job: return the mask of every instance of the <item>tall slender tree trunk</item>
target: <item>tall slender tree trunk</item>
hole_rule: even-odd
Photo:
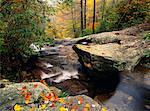
[[[71,4],[71,11],[72,21],[72,25],[74,36],[75,38],[76,36],[75,23],[74,16],[74,12],[73,7],[74,9],[73,4]]]
[[[87,6],[86,8],[87,2],[86,0],[84,2],[84,29],[86,29],[86,10]]]
[[[96,0],[94,0],[93,11],[93,27],[92,25],[93,35],[95,32],[95,17],[96,5]]]
[[[81,32],[83,35],[83,0],[80,1],[81,9]]]
[[[102,4],[101,9],[102,10],[101,17],[102,22],[104,18],[105,4],[106,6],[106,0],[102,0]]]
[[[115,7],[116,1],[117,0],[112,0],[111,6],[114,7]]]

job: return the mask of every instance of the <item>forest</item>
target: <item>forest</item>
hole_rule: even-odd
[[[149,93],[150,87],[150,5],[150,0],[0,0],[0,94],[0,111],[82,111],[146,111],[150,110],[150,97]]]

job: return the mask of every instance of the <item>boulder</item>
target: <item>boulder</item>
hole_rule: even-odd
[[[84,95],[62,97],[64,93],[61,93],[61,91],[55,87],[49,87],[44,84],[37,82],[33,82],[35,83],[17,83],[8,85],[3,88],[0,88],[0,111],[13,111],[11,110],[18,111],[51,111],[49,110],[56,111],[72,111],[76,110],[79,111],[86,110],[99,111],[101,110],[101,106],[91,98]]]
[[[100,72],[105,71],[103,72],[109,71],[109,72],[117,70],[119,71],[128,70],[132,71],[139,62],[144,55],[144,51],[145,49],[149,49],[150,47],[147,43],[138,36],[128,35],[121,35],[119,34],[123,31],[116,31],[112,32],[106,32],[98,34],[91,35],[77,42],[78,43],[74,45],[73,48],[78,55],[80,63],[89,70],[90,70],[93,72]],[[86,44],[82,44],[84,41],[88,41],[90,43]]]
[[[124,67],[124,62],[125,64],[123,57],[122,59],[123,53],[119,52],[123,49],[122,48],[120,45],[116,44],[110,44],[112,43],[108,44],[98,45],[99,44],[89,46],[83,45],[78,44],[74,46],[75,51],[76,51],[79,56],[79,59],[84,66],[89,68],[90,69],[100,71],[105,71],[119,69],[117,70],[122,70]]]
[[[48,94],[52,92],[53,92],[58,95],[61,93],[61,90],[58,89],[53,87],[48,87],[45,85],[39,82],[35,82],[31,83],[18,83],[7,85],[5,87],[0,89],[0,111],[12,110],[16,103],[17,104],[25,104],[25,96],[23,96],[23,93],[30,94],[28,93],[32,94],[27,96],[31,96],[31,98],[29,104],[31,104],[38,100],[40,96],[40,93],[43,93]]]

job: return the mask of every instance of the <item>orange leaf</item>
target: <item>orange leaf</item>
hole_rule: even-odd
[[[81,97],[79,97],[78,100],[78,104],[83,104],[84,99]]]
[[[49,99],[52,97],[51,94],[52,93],[48,94],[49,95],[45,97]]]
[[[34,86],[32,87],[37,88],[38,84],[34,84]]]
[[[65,103],[65,100],[63,98],[59,98],[59,102],[61,103]]]
[[[40,82],[47,86],[49,85],[43,80],[40,80]]]
[[[31,107],[33,108],[29,109],[29,111],[35,111],[35,107]]]
[[[29,104],[30,101],[29,100],[25,100],[25,103],[28,104]]]
[[[49,100],[46,96],[45,94],[41,93],[40,95],[45,101],[49,101]]]
[[[30,102],[31,94],[32,93],[28,92],[25,94],[25,103],[28,104]]]
[[[71,111],[76,111],[76,109],[71,109]]]
[[[83,110],[81,111],[88,111],[88,108],[83,108]]]
[[[26,90],[27,88],[28,87],[24,86],[23,85],[22,90]]]
[[[75,105],[74,104],[73,109],[78,109],[78,107],[79,106]]]
[[[25,100],[29,100],[31,97],[31,95],[26,94],[25,96]]]

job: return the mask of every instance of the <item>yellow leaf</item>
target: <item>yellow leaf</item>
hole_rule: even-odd
[[[51,97],[50,100],[50,101],[54,101],[55,99],[55,97]]]
[[[107,111],[105,107],[104,107],[100,110],[103,111]]]
[[[71,111],[76,111],[76,109],[71,109]]]
[[[46,101],[50,101],[49,100],[46,96],[45,94],[41,93],[40,92],[40,96]]]
[[[87,103],[85,106],[85,108],[89,108],[88,109],[90,108],[90,104]]]
[[[25,100],[25,104],[29,104],[30,101],[29,100]]]
[[[64,107],[60,107],[59,110],[60,111],[68,111],[68,109]]]
[[[44,110],[46,108],[46,104],[42,104],[39,108],[40,110]]]
[[[17,104],[14,106],[14,110],[16,111],[20,111],[23,110],[23,106],[22,108],[21,106]]]
[[[35,107],[31,107],[33,108],[29,109],[29,111],[35,111]]]
[[[62,98],[60,98],[59,101],[60,103],[64,103],[66,101]]]

